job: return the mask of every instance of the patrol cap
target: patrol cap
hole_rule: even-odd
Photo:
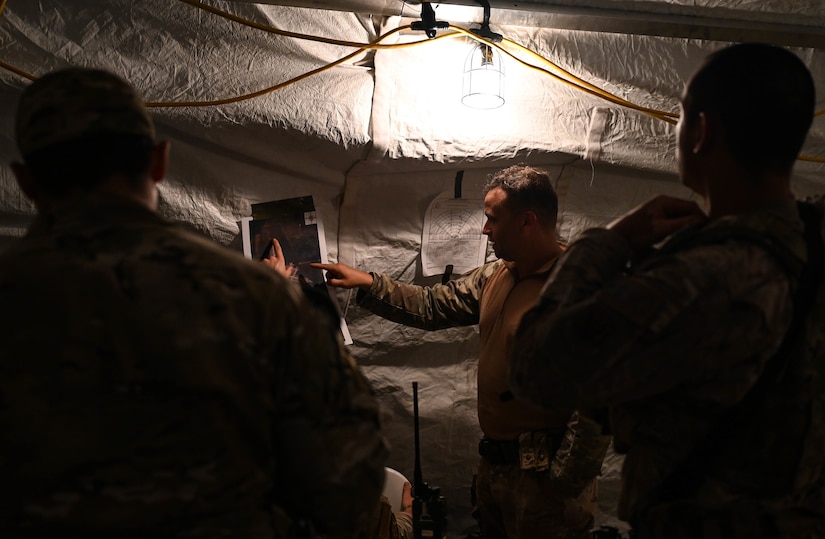
[[[38,151],[56,144],[72,141],[91,135],[106,134],[118,134],[144,136],[154,141],[155,133],[153,122],[141,98],[129,84],[114,74],[99,69],[69,68],[47,74],[35,81],[24,90],[19,102],[16,119],[16,137],[19,150],[24,158]]]

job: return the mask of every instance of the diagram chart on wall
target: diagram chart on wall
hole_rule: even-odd
[[[483,264],[486,256],[487,240],[482,231],[484,221],[483,200],[477,199],[453,198],[450,194],[445,192],[436,197],[429,205],[424,220],[421,251],[422,271],[424,276],[443,274],[447,265],[452,265],[454,274],[464,273]]]

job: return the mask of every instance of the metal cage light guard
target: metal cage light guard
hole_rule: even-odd
[[[500,107],[504,104],[504,88],[505,74],[501,55],[496,53],[488,43],[476,42],[466,60],[464,65],[462,103],[466,106],[478,109],[492,109]],[[488,0],[475,0],[484,7],[484,20],[480,28],[471,30],[474,34],[496,43],[502,41],[502,35],[492,32],[489,27],[490,7]]]

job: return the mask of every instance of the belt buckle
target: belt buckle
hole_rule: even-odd
[[[533,470],[536,466],[536,454],[533,443],[533,433],[531,432],[520,433],[518,440],[518,444],[520,468],[523,470]]]
[[[539,472],[548,470],[550,466],[550,456],[552,452],[551,441],[547,432],[542,431],[540,432],[534,432],[532,437],[535,454],[535,469]]]
[[[533,470],[538,472],[547,471],[550,467],[550,459],[552,452],[552,440],[546,431],[535,431],[531,432],[520,433],[518,441],[520,468],[523,470]]]

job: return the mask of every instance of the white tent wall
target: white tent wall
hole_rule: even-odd
[[[424,215],[429,202],[442,192],[453,193],[456,173],[463,169],[462,197],[481,199],[482,185],[489,173],[516,161],[545,166],[554,177],[560,200],[559,237],[572,242],[583,229],[604,223],[657,193],[692,196],[676,178],[673,125],[584,93],[513,61],[506,65],[506,104],[498,110],[476,111],[460,106],[461,70],[471,46],[465,37],[433,40],[417,46],[364,53],[340,66],[259,97],[225,105],[152,108],[160,137],[172,140],[172,164],[161,191],[161,212],[227,245],[238,245],[238,220],[249,216],[251,204],[311,194],[325,226],[329,257],[366,270],[382,271],[405,281],[430,285],[440,279],[421,277],[419,253]],[[353,52],[353,48],[287,38],[238,24],[175,0],[40,0],[10,0],[0,17],[0,60],[35,76],[69,65],[104,67],[128,79],[149,102],[208,101],[255,92],[301,75]],[[387,322],[354,305],[354,292],[338,292],[354,343],[351,348],[379,395],[391,451],[390,464],[412,478],[412,381],[419,381],[424,475],[447,497],[451,537],[461,537],[470,526],[470,483],[477,459],[476,372],[478,337],[475,327],[426,332]],[[638,105],[678,113],[678,96],[685,79],[707,53],[725,44],[715,41],[516,26],[497,26],[493,9],[492,29],[548,58],[576,75]],[[365,43],[402,23],[401,19],[324,10],[214,0],[207,4],[284,30]],[[825,19],[821,2],[796,1],[626,2],[592,0],[578,4],[615,10],[625,5],[707,8],[709,14],[752,13],[741,20],[764,21],[782,11],[790,22]],[[34,216],[34,207],[19,193],[8,167],[0,167],[0,251],[17,239]],[[26,78],[0,69],[0,161],[18,160],[13,133],[13,111]],[[825,191],[822,164],[799,162],[794,185],[799,196]],[[825,49],[794,49],[812,69],[820,95],[818,109],[825,105]],[[616,500],[618,460],[612,456],[602,488],[605,522]],[[825,157],[825,124],[819,116],[803,151],[808,155]],[[398,43],[423,39],[423,33],[403,32],[392,39]],[[594,114],[605,120],[601,129]]]

